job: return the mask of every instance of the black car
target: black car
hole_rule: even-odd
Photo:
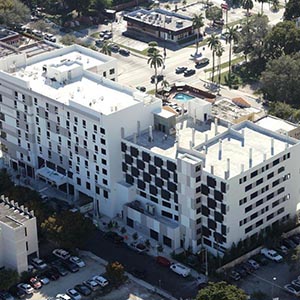
[[[187,67],[176,67],[175,72],[176,74],[180,74],[187,70]]]
[[[9,291],[12,296],[18,299],[22,299],[26,297],[26,293],[18,288],[17,286],[14,286],[10,288]]]
[[[300,237],[297,235],[295,235],[289,238],[289,239],[293,241],[296,245],[299,245],[300,243]]]
[[[47,277],[48,278],[53,281],[58,280],[60,276],[56,269],[51,268],[51,269],[48,270],[43,273],[43,275]]]
[[[292,240],[285,238],[287,239],[283,239],[281,243],[283,245],[289,249],[292,249],[296,247],[297,246]]]
[[[241,267],[248,273],[246,274],[251,274],[255,271],[253,267],[247,262],[246,262],[242,264],[241,263]]]
[[[142,269],[133,268],[130,273],[134,276],[140,279],[144,279],[146,276],[146,270]]]
[[[238,266],[237,266],[233,269],[238,273],[239,273],[241,277],[246,277],[247,275],[247,273],[245,269],[240,265]]]
[[[164,75],[160,74],[156,76],[157,80],[157,82],[159,82],[163,80],[164,79]],[[151,83],[154,84],[155,82],[155,75],[151,76]]]
[[[86,286],[82,284],[77,284],[74,288],[77,292],[84,296],[89,296],[92,292],[92,290]]]
[[[63,262],[62,263],[63,267],[64,267],[69,271],[73,273],[77,272],[79,271],[79,267],[77,266],[78,265],[70,261],[65,261]]]
[[[0,293],[0,299],[3,300],[14,300],[14,297],[9,293],[5,291],[1,292]]]
[[[119,54],[120,54],[124,56],[129,56],[130,55],[130,51],[125,49],[121,49],[119,50]]]
[[[195,69],[189,69],[185,71],[184,72],[184,76],[190,76],[195,74],[196,73]]]
[[[113,44],[111,45],[110,46],[111,51],[116,53],[119,52],[120,48],[118,45]]]
[[[118,244],[123,243],[124,239],[123,237],[119,235],[115,232],[109,231],[104,234],[104,239],[105,239],[109,240],[115,243],[116,244]]]
[[[137,86],[136,89],[142,92],[146,92],[146,87],[142,86]]]
[[[68,274],[68,270],[59,262],[54,262],[53,265],[53,269],[58,272],[60,276],[66,276]]]

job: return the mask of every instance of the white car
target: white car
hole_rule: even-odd
[[[83,281],[83,284],[89,288],[93,291],[97,290],[99,287],[99,286],[98,282],[92,279],[88,279],[90,280]]]
[[[57,299],[55,300],[72,300],[70,296],[66,294],[57,294],[55,298]]]
[[[256,270],[260,268],[260,266],[255,260],[251,259],[249,261],[248,259],[248,264],[254,269]]]
[[[55,256],[64,260],[66,260],[70,258],[70,256],[69,252],[63,249],[56,249],[52,251],[53,255],[55,255]]]
[[[80,257],[72,256],[69,260],[74,263],[79,267],[81,267],[79,268],[85,267],[85,263],[82,259],[78,258]]]
[[[281,262],[283,259],[284,258],[275,251],[275,250],[264,248],[262,248],[260,252],[263,255],[267,258],[274,261],[279,262]]]
[[[191,271],[191,269],[184,266],[184,265],[177,263],[173,264],[170,267],[171,270],[179,275],[184,276],[182,277],[186,277],[190,275]]]
[[[17,287],[28,295],[30,295],[34,293],[34,290],[32,286],[28,284],[25,283],[21,283],[17,285]]]
[[[43,270],[47,268],[48,267],[46,263],[41,259],[37,258],[33,258],[35,259],[32,259],[31,264],[36,268],[40,270]]]
[[[91,278],[98,283],[101,287],[104,287],[108,285],[109,283],[107,279],[106,279],[102,276],[95,276]]]
[[[300,282],[299,278],[297,279],[292,281],[292,285],[299,287],[300,287]]]
[[[80,294],[74,289],[68,289],[66,292],[66,294],[70,296],[72,299],[77,300],[81,300],[82,298]]]
[[[285,291],[286,290],[290,293],[298,297],[299,295],[300,297],[300,287],[295,286],[291,284],[288,284],[284,286]]]

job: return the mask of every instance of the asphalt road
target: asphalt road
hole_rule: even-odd
[[[92,252],[96,255],[110,262],[115,261],[119,261],[125,268],[127,272],[134,268],[141,270],[146,270],[146,276],[143,280],[168,292],[178,299],[194,298],[198,290],[195,280],[190,278],[184,278],[174,273],[168,268],[162,267],[155,262],[154,258],[144,254],[139,254],[126,246],[127,245],[116,245],[110,241],[104,239],[102,231],[96,231],[86,244],[85,249]]]

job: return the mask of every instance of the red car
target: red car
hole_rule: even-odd
[[[32,277],[29,281],[30,285],[35,289],[40,289],[42,287],[42,283],[39,281],[37,277]]]
[[[165,267],[170,267],[171,263],[171,261],[166,258],[162,256],[157,256],[156,258],[156,262],[161,265]]]

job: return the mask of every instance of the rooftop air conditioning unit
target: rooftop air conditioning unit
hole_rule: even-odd
[[[155,205],[151,204],[152,203],[147,203],[146,205],[146,209],[149,214],[154,215],[155,215]]]

